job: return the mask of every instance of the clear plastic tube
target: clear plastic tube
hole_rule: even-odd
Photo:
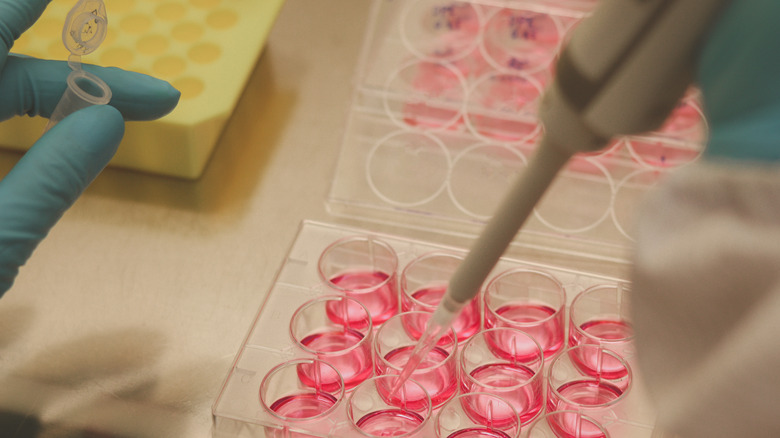
[[[74,70],[67,77],[67,88],[50,117],[44,132],[50,129],[69,114],[92,105],[101,105],[106,104],[110,101],[112,94],[110,89],[106,83],[96,76],[83,70]]]
[[[426,326],[425,330],[418,341],[408,361],[403,368],[396,381],[391,389],[390,394],[395,394],[411,376],[422,361],[439,341],[445,333],[449,331],[466,302],[458,302],[454,301],[451,294],[447,292],[431,316]]]
[[[68,63],[73,71],[66,78],[67,88],[51,115],[49,121],[44,130],[46,132],[71,113],[89,106],[106,104],[110,101],[112,94],[109,86],[98,77],[83,70],[81,66],[81,56],[94,52],[105,38],[108,24],[105,6],[102,0],[79,0],[66,17],[65,23],[62,34],[62,39],[65,46],[70,52]]]

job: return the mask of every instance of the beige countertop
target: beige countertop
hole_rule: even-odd
[[[42,424],[39,436],[210,437],[212,403],[302,220],[348,223],[327,213],[324,202],[335,167],[352,90],[351,81],[363,39],[370,3],[366,0],[287,0],[261,58],[203,176],[198,181],[187,181],[111,168],[106,170],[65,215],[23,268],[13,288],[0,301],[0,411],[17,413],[27,418],[26,425]],[[0,152],[0,177],[20,158],[16,152]],[[2,437],[28,437],[21,430],[0,430]],[[585,268],[613,275],[620,272],[595,264]],[[397,231],[386,226],[366,225],[382,231]]]

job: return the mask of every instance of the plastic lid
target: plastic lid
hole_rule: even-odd
[[[79,0],[66,17],[65,24],[62,35],[63,42],[65,46],[73,55],[82,56],[93,52],[103,41],[106,35],[108,24],[105,5],[102,0]]]

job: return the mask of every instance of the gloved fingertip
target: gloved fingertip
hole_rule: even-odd
[[[181,92],[166,81],[153,78],[158,82],[158,90],[159,102],[154,111],[150,112],[146,117],[146,120],[153,120],[165,116],[175,109],[181,97]]]
[[[39,59],[10,54],[0,77],[0,96],[5,96],[0,101],[0,120],[16,115],[35,115],[50,116],[61,99],[66,88],[66,78],[72,71],[66,62]],[[145,74],[125,70],[115,67],[103,67],[86,64],[82,64],[83,69],[104,81],[111,88],[112,98],[109,103],[121,112],[125,120],[142,121],[157,119],[171,112],[178,104],[181,93],[169,83]]]
[[[0,275],[0,295],[11,286],[20,266],[24,264],[40,241],[48,234],[49,230],[108,163],[116,151],[124,133],[124,121],[121,113],[115,108],[105,105],[97,105],[82,109],[66,117],[43,135],[0,182]]]
[[[119,108],[126,120],[142,121],[157,119],[171,112],[178,105],[181,93],[168,82],[145,74],[124,70],[114,67],[105,68],[85,65],[85,69],[99,76],[111,87],[112,93],[111,104]]]
[[[114,136],[120,139],[124,132],[124,119],[120,111],[116,108],[110,105],[93,105],[72,114],[70,122],[72,129],[77,129],[87,131],[91,130],[98,136],[109,139],[107,138]]]
[[[108,163],[115,153],[123,137],[125,128],[124,120],[120,111],[109,105],[94,105],[78,111],[63,119],[42,137],[38,142],[57,142],[62,150],[67,150],[71,157],[82,163],[89,168],[86,174],[97,174]]]

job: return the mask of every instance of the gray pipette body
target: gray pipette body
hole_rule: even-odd
[[[395,391],[408,379],[421,361],[450,327],[464,305],[478,294],[482,284],[558,173],[574,153],[601,149],[613,136],[644,132],[657,128],[666,118],[690,84],[698,47],[708,28],[728,0],[648,0],[642,1],[602,0],[593,15],[578,26],[558,62],[555,79],[544,95],[539,115],[545,128],[545,135],[524,172],[516,179],[493,216],[450,281],[448,289],[395,385]]]

